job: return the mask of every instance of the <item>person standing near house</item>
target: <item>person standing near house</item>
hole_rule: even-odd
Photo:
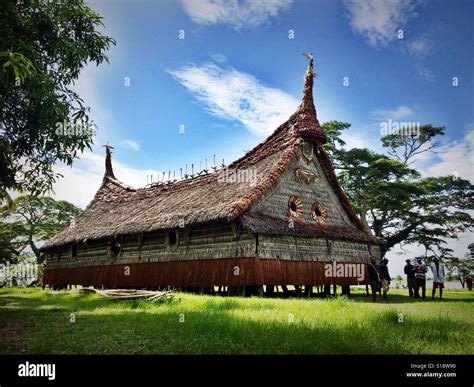
[[[440,296],[440,300],[442,297],[442,293],[444,286],[444,279],[446,272],[445,266],[444,263],[440,262],[439,258],[435,257],[433,262],[431,265],[431,270],[433,274],[433,281],[432,298],[434,298],[436,293],[436,289],[439,289]]]
[[[466,277],[466,285],[469,291],[472,291],[473,284],[473,280],[471,275],[470,275]]]
[[[428,270],[426,266],[423,262],[421,258],[417,258],[417,262],[414,267],[415,273],[415,298],[420,298],[420,292],[419,294],[420,286],[422,289],[422,298],[426,298],[426,274]]]
[[[415,271],[410,259],[406,259],[406,264],[404,268],[404,273],[406,274],[407,278],[407,285],[409,292],[409,296],[413,298],[415,294],[414,292],[415,286]]]
[[[368,269],[369,278],[372,294],[373,302],[376,302],[376,294],[378,290],[380,287],[380,278],[379,273],[376,266],[376,261],[375,257],[372,257],[370,262],[367,267]]]
[[[387,294],[389,290],[391,278],[389,274],[388,268],[388,264],[389,260],[385,257],[382,262],[382,264],[380,268],[380,277],[382,285],[383,297],[384,300],[387,300]]]

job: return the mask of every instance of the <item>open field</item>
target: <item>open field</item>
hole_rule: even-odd
[[[176,293],[176,299],[170,303],[155,304],[143,301],[111,301],[95,295],[86,295],[73,292],[62,295],[52,295],[40,289],[2,288],[0,292],[0,353],[39,354],[474,354],[474,291],[446,289],[444,299],[411,300],[404,290],[391,289],[389,302],[372,304],[361,288],[349,299],[340,296],[333,299],[284,299],[223,297]]]

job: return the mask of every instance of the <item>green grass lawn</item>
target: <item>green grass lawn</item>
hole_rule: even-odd
[[[63,295],[53,295],[40,289],[2,288],[0,292],[0,353],[53,354],[474,354],[474,292],[447,289],[443,301],[429,299],[417,301],[411,300],[403,290],[391,289],[389,302],[372,304],[359,288],[350,299],[339,297],[332,299],[280,299],[221,297],[177,293],[175,300],[170,303],[155,304],[143,301],[111,301],[96,295],[87,295],[74,292]],[[70,322],[73,314],[76,322]]]

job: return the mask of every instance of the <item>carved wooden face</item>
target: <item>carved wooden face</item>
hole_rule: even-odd
[[[301,218],[301,217],[303,213],[303,205],[300,198],[298,196],[292,195],[289,200],[288,204],[288,208],[290,217],[297,219]]]
[[[311,171],[307,169],[304,169],[299,168],[295,169],[295,178],[298,182],[306,184],[311,184],[315,182],[316,178],[316,174]]]
[[[311,162],[313,160],[314,154],[313,144],[310,142],[306,142],[306,141],[302,143],[301,147],[303,156],[307,162]]]

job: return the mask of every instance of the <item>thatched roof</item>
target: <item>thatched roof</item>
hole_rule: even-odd
[[[238,220],[251,231],[277,233],[280,228],[278,221],[270,219],[256,219],[246,216],[246,210],[271,188],[296,155],[301,141],[312,141],[318,149],[317,157],[332,188],[355,227],[343,230],[321,225],[314,225],[310,228],[295,229],[305,234],[333,236],[339,238],[375,242],[379,242],[367,233],[359,219],[353,211],[347,198],[337,180],[329,157],[322,146],[326,141],[326,136],[318,121],[312,93],[314,74],[311,61],[305,76],[304,88],[302,101],[297,110],[286,122],[281,125],[263,142],[226,168],[230,171],[254,168],[256,173],[257,181],[223,182],[220,178],[222,169],[169,184],[156,183],[143,188],[136,189],[129,187],[117,180],[113,172],[110,149],[106,146],[106,171],[101,185],[92,201],[71,227],[66,228],[44,244],[43,249],[78,241],[96,239],[123,234],[131,234],[178,227],[184,222],[185,226],[223,221],[227,222]]]

